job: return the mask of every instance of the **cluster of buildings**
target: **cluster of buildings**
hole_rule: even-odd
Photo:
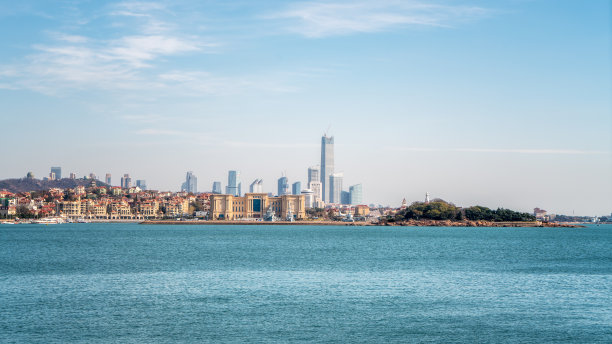
[[[132,183],[132,179],[129,174],[124,174],[120,180],[120,186],[123,188],[128,189],[133,186],[139,187],[142,190],[147,190],[146,180],[140,179],[136,180],[135,183]],[[51,167],[48,177],[44,177],[43,180],[49,180],[53,181],[62,179],[62,168],[59,166]],[[106,173],[104,179],[104,183],[108,185],[112,185],[112,176],[110,173]],[[93,172],[88,175],[83,176],[83,179],[98,180],[98,176]],[[35,178],[33,172],[28,172],[26,178],[31,179]],[[69,175],[69,179],[77,179],[77,174],[72,172]]]
[[[343,186],[344,177],[342,173],[335,171],[334,156],[334,137],[323,135],[321,141],[321,160],[320,165],[309,167],[307,173],[307,181],[304,186],[300,180],[290,184],[288,177],[283,174],[277,181],[277,191],[275,195],[279,197],[285,195],[300,195],[304,196],[305,208],[323,208],[328,205],[358,205],[363,203],[363,190],[361,184],[352,185],[346,190]],[[212,194],[222,194],[231,195],[235,197],[243,197],[242,184],[240,178],[240,171],[230,170],[228,174],[228,182],[224,194],[222,190],[222,185],[220,181],[213,182],[212,189]],[[257,178],[249,185],[249,193],[256,193],[263,194],[263,179]],[[192,172],[188,172],[186,181],[183,185],[188,184]],[[272,197],[274,193],[268,193],[268,197]]]
[[[147,190],[146,180],[137,180],[134,185],[129,174],[125,174],[121,177],[120,186],[112,186],[111,174],[107,173],[104,178],[105,186],[96,186],[97,177],[93,172],[83,178],[91,180],[88,188],[81,186],[71,189],[51,189],[43,193],[29,193],[18,195],[5,192],[0,193],[0,217],[14,216],[19,208],[37,216],[60,215],[72,218],[121,220],[175,217],[195,214],[210,219],[218,220],[222,219],[233,220],[243,219],[264,220],[276,219],[292,221],[306,218],[306,210],[310,208],[320,208],[337,209],[339,214],[353,214],[358,207],[358,213],[365,213],[366,206],[362,205],[362,184],[351,185],[346,191],[343,187],[343,174],[335,171],[334,164],[334,138],[324,134],[321,140],[321,164],[307,169],[307,181],[303,188],[301,180],[291,183],[285,174],[278,179],[276,194],[263,192],[263,179],[259,178],[250,183],[248,192],[243,193],[239,170],[230,170],[224,192],[220,181],[213,182],[212,192],[198,193],[197,178],[192,171],[188,171],[181,187],[181,192],[176,193]],[[62,169],[58,166],[53,166],[47,180],[62,180]],[[76,173],[70,173],[70,179],[76,179]],[[31,171],[26,178],[35,178]]]
[[[305,219],[306,215],[306,209],[331,207],[338,208],[361,205],[363,197],[362,184],[351,185],[346,191],[343,187],[343,174],[335,171],[334,166],[334,138],[324,134],[321,140],[321,165],[309,167],[307,173],[307,182],[304,189],[301,181],[290,183],[288,177],[283,174],[277,181],[277,187],[276,194],[263,192],[263,179],[258,178],[250,183],[248,192],[243,194],[240,176],[240,171],[232,170],[228,171],[228,180],[224,193],[221,181],[213,181],[210,199],[210,218],[215,219],[263,219],[272,215],[276,216],[283,220]],[[197,193],[197,189],[188,187],[196,177],[189,171],[181,189],[188,192]]]
[[[185,192],[174,193],[143,190],[136,185],[129,188],[97,186],[93,179],[89,186],[79,186],[67,189],[53,188],[43,191],[15,193],[0,190],[0,218],[20,217],[24,218],[58,216],[73,219],[104,220],[138,220],[164,218],[174,218],[187,215],[194,215],[196,209],[204,209],[208,207],[208,194],[190,196]],[[200,216],[204,216],[204,212],[200,212]]]

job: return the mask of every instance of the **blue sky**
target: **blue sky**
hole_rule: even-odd
[[[599,215],[612,213],[611,102],[611,38],[609,1],[309,1],[176,1],[149,2],[28,1],[0,3],[0,108],[5,149],[0,178],[24,176],[28,170],[43,177],[52,165],[62,165],[65,174],[112,173],[115,181],[125,172],[157,189],[178,190],[188,169],[197,174],[200,191],[210,190],[213,180],[227,181],[227,169],[240,169],[244,185],[263,177],[266,191],[275,191],[276,179],[285,172],[290,181],[306,181],[306,167],[320,163],[320,137],[327,129],[336,139],[336,170],[344,172],[346,186],[363,183],[365,202],[399,205],[400,199],[421,200],[426,192],[464,206],[476,204],[525,210],[541,207],[557,213]]]

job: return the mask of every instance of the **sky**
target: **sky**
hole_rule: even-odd
[[[537,206],[553,213],[602,216],[612,214],[612,38],[610,2],[606,0],[396,1],[203,1],[189,0],[144,2],[118,1],[0,1],[0,123],[3,152],[0,162],[0,179],[23,177],[30,170],[39,178],[48,175],[50,166],[61,166],[63,174],[111,173],[115,185],[124,173],[146,181],[151,189],[179,190],[188,170],[198,177],[198,191],[210,191],[214,180],[227,184],[227,170],[240,170],[244,191],[255,178],[263,178],[265,192],[276,192],[276,180],[282,175],[306,185],[307,167],[319,164],[321,135],[334,135],[336,172],[344,172],[344,187],[362,183],[365,203],[399,206],[402,200],[423,201],[426,192],[461,206],[482,205],[530,212]]]

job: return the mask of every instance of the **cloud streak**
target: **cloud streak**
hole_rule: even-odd
[[[143,71],[157,67],[165,58],[192,53],[202,53],[215,44],[204,42],[200,37],[181,33],[159,19],[156,12],[164,8],[154,3],[123,3],[111,8],[111,13],[101,17],[111,20],[111,26],[126,26],[119,36],[104,38],[88,37],[83,35],[58,32],[47,33],[51,41],[41,44],[32,45],[33,52],[25,57],[23,62],[0,67],[0,84],[16,89],[30,89],[47,94],[57,94],[67,90],[76,90],[86,88],[114,90],[137,89],[149,89],[157,87],[159,82]],[[119,9],[142,15],[136,19],[126,17],[125,13],[117,14]]]
[[[610,154],[610,152],[604,151],[581,150],[567,149],[509,149],[487,148],[436,148],[414,147],[387,147],[387,150],[393,151],[414,152],[448,152],[471,153],[501,153],[524,154],[562,155],[597,155]]]
[[[446,5],[434,4],[422,1],[406,1],[380,0],[379,1],[335,2],[304,2],[293,5],[283,11],[269,15],[269,19],[286,20],[288,30],[310,38],[316,38],[357,33],[366,33],[384,31],[394,28],[410,26],[449,27],[458,23],[480,18],[490,13],[487,9],[474,6]]]

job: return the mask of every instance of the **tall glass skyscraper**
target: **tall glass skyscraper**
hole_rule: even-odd
[[[263,180],[261,179],[255,179],[251,184],[249,190],[250,193],[263,193]]]
[[[321,168],[320,175],[322,186],[322,197],[324,202],[331,202],[331,194],[329,184],[330,177],[334,172],[334,138],[323,135],[321,143]],[[339,202],[339,198],[337,201]]]
[[[193,173],[192,171],[188,171],[186,174],[186,180],[182,185],[181,189],[184,191],[191,193],[197,193],[197,178]]]
[[[136,180],[136,186],[138,187],[142,190],[147,190],[146,180]]]
[[[284,176],[282,176],[282,177],[278,179],[278,191],[277,195],[280,196],[289,194],[289,185],[288,178]]]
[[[309,184],[314,181],[320,181],[321,179],[320,174],[320,170],[318,166],[308,167],[308,184]]]
[[[217,194],[222,194],[222,187],[221,182],[217,181],[215,181],[214,183],[213,181],[212,193]]]
[[[226,188],[226,194],[228,194],[236,196],[241,196],[241,192],[240,171],[230,170],[228,173],[228,184]]]
[[[299,182],[294,182],[292,185],[292,194],[295,195],[300,195],[301,193],[301,182],[297,181]]]
[[[349,203],[352,205],[357,205],[362,204],[363,200],[362,199],[362,184],[355,184],[357,185],[350,186],[349,189]]]
[[[339,204],[342,202],[341,198],[342,194],[343,174],[341,173],[332,173],[329,178],[329,199],[328,203],[332,203]]]
[[[51,171],[50,172],[55,174],[55,179],[57,180],[62,179],[61,167],[57,166],[59,167],[51,167]]]

